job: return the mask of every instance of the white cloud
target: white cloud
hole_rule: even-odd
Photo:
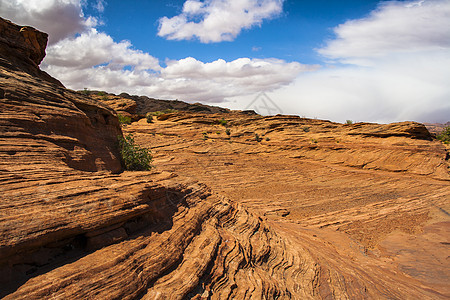
[[[29,25],[34,27],[49,34],[49,44],[53,44],[65,38],[72,36],[85,30],[90,27],[96,26],[97,20],[92,17],[86,18],[83,14],[81,0],[0,0],[0,11],[3,17],[10,19],[14,22],[21,25]]]
[[[97,0],[96,4],[94,4],[94,8],[99,12],[101,13],[104,12],[105,7],[106,5],[106,1],[104,0]]]
[[[166,38],[170,40],[183,40],[197,38],[204,43],[227,41],[233,41],[242,29],[248,29],[256,25],[260,25],[264,19],[269,19],[279,15],[282,11],[283,0],[208,0],[204,1],[194,0],[187,0],[184,4],[181,14],[170,18],[164,17],[160,19],[160,23],[158,35]]]
[[[139,50],[133,50],[130,42],[124,41],[117,43],[108,35],[104,33],[100,33],[95,29],[91,29],[74,38],[68,38],[48,47],[47,50],[47,56],[44,61],[43,68],[48,68],[48,66],[63,67],[73,70],[73,72],[77,72],[97,66],[102,65],[110,69],[119,70],[127,66],[137,70],[147,70],[145,69],[160,70],[159,60],[150,55]]]
[[[450,89],[447,84],[450,77],[450,56],[438,51],[428,53],[432,58],[419,57],[415,55],[407,55],[393,56],[378,62],[376,67],[351,66],[334,68],[325,68],[313,73],[306,73],[298,77],[292,85],[274,92],[271,96],[283,110],[295,114],[344,122],[347,118],[356,121],[388,122],[410,120],[425,122],[429,121],[448,122],[450,117]]]
[[[391,122],[395,121],[412,120],[423,122],[445,122],[450,120],[450,0],[391,2],[384,3],[366,18],[346,22],[335,29],[336,37],[318,52],[339,62],[352,63],[346,66],[338,65],[324,68],[316,72],[301,74],[294,83],[271,94],[272,98],[286,111],[306,116],[343,121],[350,119],[357,121]]]
[[[384,2],[366,18],[348,21],[334,29],[336,38],[328,42],[327,46],[318,50],[319,53],[329,58],[338,60],[345,63],[363,64],[370,63],[371,59],[378,58],[395,53],[406,53],[446,49],[450,49],[450,2],[446,0],[427,0],[429,1],[389,2]]]
[[[242,58],[229,62],[220,59],[209,63],[205,63],[190,57],[176,61],[167,61],[165,69],[161,67],[158,60],[148,54],[131,48],[131,43],[124,41],[118,43],[114,42],[110,36],[92,29],[75,38],[64,40],[55,45],[49,47],[42,68],[59,79],[70,88],[77,89],[87,88],[104,90],[117,93],[126,92],[162,98],[177,99],[189,101],[220,102],[228,97],[250,94],[260,91],[270,91],[292,82],[300,72],[311,70],[314,66],[306,66],[295,62],[291,63],[276,59],[258,59]]]

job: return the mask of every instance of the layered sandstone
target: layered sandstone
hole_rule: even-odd
[[[62,86],[60,82],[39,69],[39,65],[45,56],[45,51],[48,39],[48,35],[33,28],[28,26],[19,26],[7,20],[0,18],[0,57],[4,58],[0,62],[3,67],[16,71],[21,71],[33,76],[53,83]]]
[[[178,174],[178,178],[195,179],[207,185],[215,193],[243,206],[252,214],[261,218],[286,246],[281,253],[288,253],[294,263],[282,262],[276,268],[284,269],[282,279],[271,278],[270,282],[282,283],[287,298],[396,298],[401,299],[422,297],[429,299],[448,297],[450,292],[446,281],[449,276],[448,250],[450,198],[449,154],[443,144],[434,140],[423,125],[411,121],[384,125],[363,123],[349,125],[289,116],[260,117],[240,114],[210,115],[176,113],[162,116],[149,125],[144,119],[127,127],[126,131],[135,134],[140,143],[153,149],[157,168]],[[257,290],[258,282],[266,282],[257,276],[237,286],[236,294]],[[216,295],[221,288],[213,280],[208,287]],[[300,265],[306,268],[301,271],[294,267]],[[315,274],[308,276],[307,269]],[[261,297],[250,292],[251,297]]]
[[[366,124],[345,125],[290,116],[264,117],[239,113],[214,114],[178,113],[163,115],[150,124],[144,119],[127,126],[123,131],[135,134],[137,142],[153,149],[155,169],[147,172],[123,172],[116,143],[121,132],[115,111],[83,94],[65,89],[53,79],[46,80],[27,51],[18,49],[37,49],[32,40],[21,37],[21,27],[0,20],[10,37],[0,41],[0,265],[0,296],[9,299],[320,299],[445,299],[450,297],[448,252],[450,198],[449,154],[442,144],[434,140],[421,124],[409,122],[388,125]]]

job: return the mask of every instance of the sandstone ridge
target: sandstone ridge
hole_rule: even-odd
[[[178,112],[163,115],[148,124],[144,118],[121,129],[115,110],[90,96],[66,89],[54,79],[45,77],[38,68],[46,35],[30,28],[27,41],[19,26],[0,19],[1,29],[0,50],[0,297],[7,299],[376,299],[446,299],[450,296],[448,251],[450,218],[449,156],[445,146],[433,139],[423,125],[411,122],[382,125],[361,123],[349,125],[289,116],[264,117],[233,112],[219,113]],[[137,142],[152,149],[155,158],[153,171],[139,172],[123,171],[117,147],[117,137],[123,131],[135,134]]]

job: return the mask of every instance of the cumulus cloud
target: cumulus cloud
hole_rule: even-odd
[[[166,61],[166,67],[161,67],[158,60],[150,55],[141,51],[132,49],[130,43],[126,41],[115,43],[110,36],[92,29],[74,38],[64,40],[48,48],[48,55],[42,65],[43,69],[58,78],[65,84],[74,89],[81,89],[85,88],[105,90],[118,93],[123,92],[147,95],[155,97],[173,99],[177,98],[189,101],[220,102],[228,97],[251,94],[260,91],[270,91],[292,82],[300,72],[316,68],[295,62],[288,62],[277,59],[259,59],[241,58],[230,62],[220,59],[209,63],[205,63],[191,57],[179,60]]]
[[[304,71],[308,71],[315,68],[314,66],[309,66],[294,62],[289,63],[285,61],[277,59],[258,59],[242,58],[227,62],[221,59],[208,63],[204,63],[189,56],[188,58],[177,61],[169,61],[166,68],[161,70],[161,80],[162,86],[166,86],[177,85],[182,87],[180,96],[191,94],[191,99],[197,99],[201,101],[212,102],[222,102],[226,98],[241,95],[250,94],[261,91],[272,91],[292,82],[299,73]]]
[[[59,41],[78,33],[82,32],[91,27],[94,27],[98,22],[96,18],[92,17],[86,17],[83,15],[82,4],[80,0],[0,0],[0,10],[3,16],[21,25],[29,25],[34,27],[49,34],[49,44],[54,44]]]
[[[144,70],[148,69],[155,70],[160,70],[159,60],[150,55],[139,50],[132,49],[132,44],[128,41],[114,42],[110,36],[104,33],[99,32],[92,27],[90,30],[74,38],[69,38],[47,48],[47,56],[43,65],[44,70],[50,66],[59,67],[63,67],[70,69],[74,72],[95,67],[101,65],[114,70],[121,69],[127,66],[137,70]]]
[[[450,120],[450,0],[428,0],[423,1],[384,2],[366,18],[349,21],[335,28],[336,38],[317,51],[327,58],[346,65],[338,64],[323,68],[317,72],[300,74],[293,84],[270,94],[285,111],[310,117],[316,117],[338,121],[349,119],[361,121],[388,122],[410,120],[425,122],[446,122]]]
[[[231,41],[235,39],[242,29],[248,29],[256,25],[260,25],[265,19],[269,19],[279,15],[282,11],[283,0],[208,0],[204,1],[194,0],[187,0],[184,4],[181,14],[171,18],[165,17],[161,18],[158,35],[166,38],[170,40],[187,40],[197,38],[204,43],[227,41]]]

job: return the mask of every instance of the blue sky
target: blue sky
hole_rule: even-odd
[[[117,93],[124,92],[164,99],[177,99],[190,102],[199,102],[237,109],[254,109],[263,114],[268,112],[255,100],[263,92],[270,98],[276,108],[273,112],[319,118],[342,122],[348,119],[356,121],[385,122],[412,120],[423,122],[447,122],[450,118],[450,0],[361,1],[341,0],[330,1],[320,0],[193,0],[159,1],[73,0],[0,0],[0,15],[19,24],[33,26],[50,34],[47,55],[40,67],[62,81],[68,88],[77,89],[89,88]]]
[[[158,36],[159,19],[164,16],[172,17],[180,13],[185,1],[135,1],[133,6],[130,1],[119,1],[115,0],[106,2],[104,12],[100,14],[96,10],[93,5],[88,5],[85,10],[88,14],[99,16],[105,24],[98,29],[106,31],[115,41],[129,40],[135,48],[149,53],[163,61],[167,58],[172,59],[180,59],[190,56],[205,62],[213,61],[221,58],[228,61],[244,57],[269,58],[273,57],[310,64],[323,64],[321,57],[313,50],[322,46],[326,39],[334,37],[332,28],[350,19],[363,17],[376,8],[379,1],[337,0],[333,1],[321,0],[310,1],[292,0],[283,2],[283,11],[280,15],[266,21],[261,25],[243,31],[232,42],[210,43],[201,43],[197,40],[191,40],[171,41]]]

